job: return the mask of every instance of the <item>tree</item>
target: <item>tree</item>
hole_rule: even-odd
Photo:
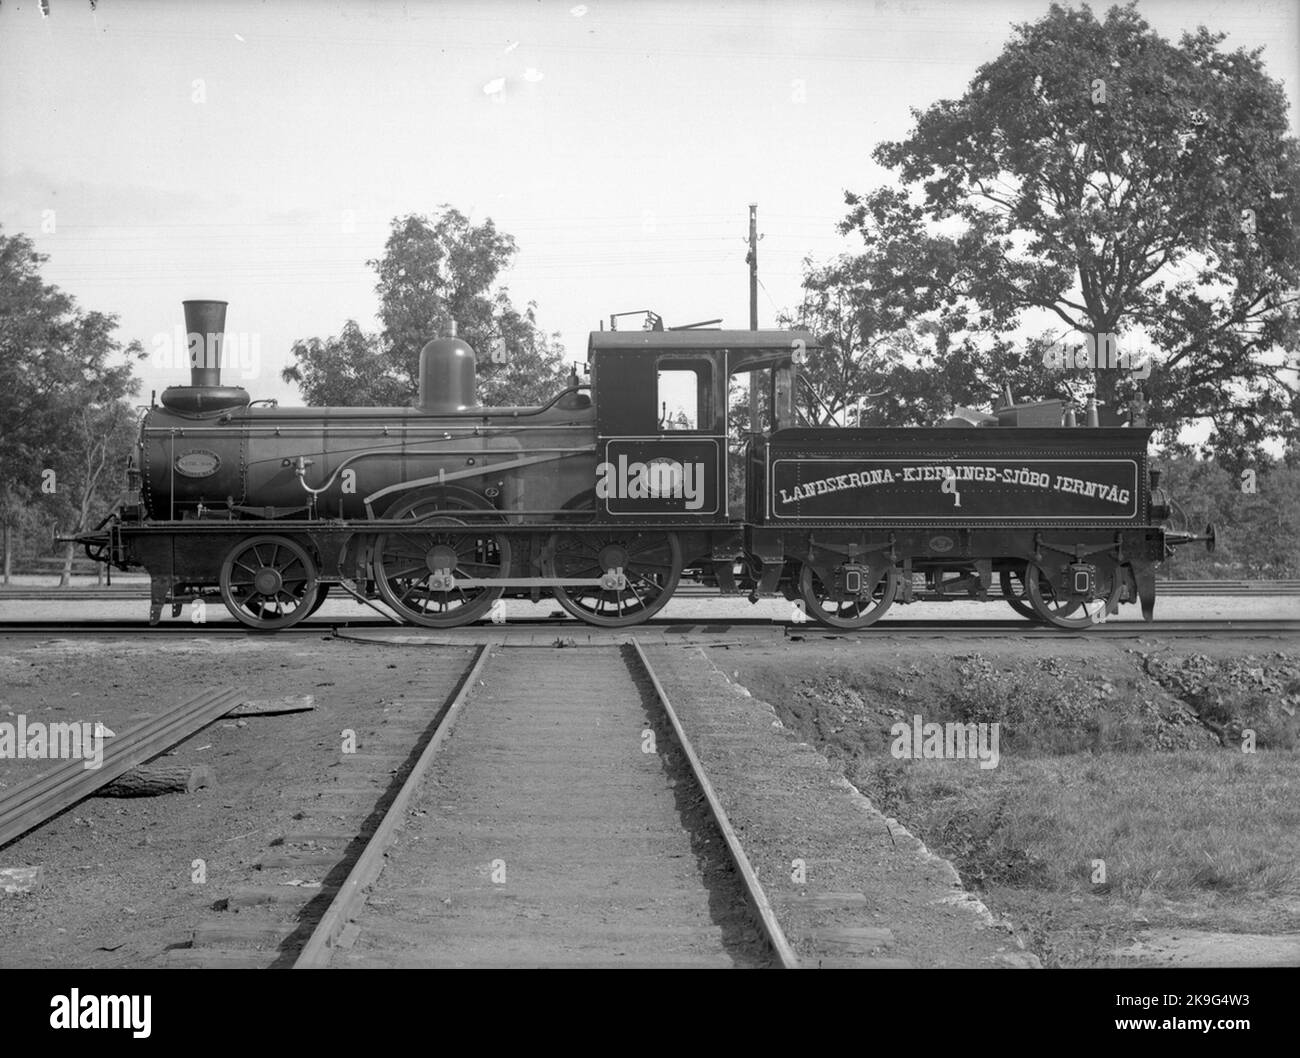
[[[1300,469],[1295,465],[1298,452],[1292,448],[1281,460],[1264,460],[1243,471],[1232,472],[1215,460],[1196,459],[1186,446],[1171,446],[1157,463],[1164,472],[1161,486],[1175,503],[1175,526],[1198,532],[1209,522],[1215,525],[1219,542],[1214,554],[1195,544],[1180,549],[1166,570],[1177,579],[1234,578],[1288,579],[1300,577],[1300,543],[1294,530],[1300,517]]]
[[[32,241],[22,234],[7,236],[0,232],[0,479],[4,484],[2,516],[6,524],[52,526],[55,522],[72,531],[83,531],[94,511],[108,505],[108,492],[116,489],[111,470],[121,464],[129,448],[133,414],[129,399],[140,389],[132,365],[146,354],[138,341],[124,347],[114,336],[118,317],[79,309],[72,297],[41,280],[40,267],[47,258],[35,252]],[[65,547],[64,582],[70,570],[72,547]]]
[[[133,408],[124,400],[115,399],[84,404],[75,410],[67,422],[66,468],[59,480],[58,502],[55,508],[57,524],[73,535],[92,529],[92,521],[114,506],[121,487],[120,469],[136,437],[136,419]],[[62,546],[63,558],[60,586],[70,585],[75,544],[67,543]]]
[[[379,336],[365,334],[355,320],[347,320],[339,336],[296,340],[291,348],[295,362],[281,372],[284,381],[297,383],[308,406],[395,406],[409,403],[413,392],[409,381],[397,378],[392,362],[385,356]]]
[[[563,371],[563,350],[556,334],[546,335],[536,324],[536,304],[530,301],[521,314],[510,303],[507,291],[503,290],[496,295],[495,322],[498,338],[507,351],[507,362],[502,365],[485,364],[484,348],[477,346],[479,373],[479,397],[487,406],[536,406],[548,400],[567,384]]]
[[[951,319],[917,315],[905,296],[872,283],[871,277],[889,270],[874,247],[860,256],[846,255],[824,266],[805,261],[805,299],[797,311],[782,315],[780,323],[809,330],[817,337],[821,348],[811,352],[801,371],[821,399],[817,402],[801,393],[799,403],[814,423],[829,415],[836,422],[875,427],[933,425],[947,418],[956,406],[984,407],[993,401],[1007,381],[1014,380],[1017,400],[1043,399],[1053,394],[1041,370],[1043,343],[1032,341],[1022,346],[999,337],[982,343],[971,334],[953,335]]]
[[[819,349],[811,351],[800,372],[821,400],[814,402],[803,387],[795,398],[814,424],[829,416],[838,423],[850,409],[879,389],[897,348],[914,345],[914,337],[903,319],[878,297],[866,281],[868,254],[857,257],[844,255],[829,264],[818,266],[808,259],[804,260],[804,301],[796,312],[779,315],[779,324],[811,331],[819,341]],[[849,422],[857,423],[856,413]]]
[[[456,209],[445,208],[436,221],[414,214],[393,219],[383,258],[366,262],[376,270],[382,332],[368,336],[351,320],[339,337],[302,339],[293,345],[294,363],[281,373],[284,380],[298,383],[309,405],[367,406],[409,404],[418,392],[419,351],[430,339],[449,334],[454,321],[457,335],[474,347],[478,359],[480,400],[488,404],[535,404],[553,395],[563,384],[560,348],[555,337],[538,330],[533,303],[520,312],[512,304],[507,290],[495,284],[517,253],[514,238],[497,230],[491,218],[476,226]],[[501,342],[508,354],[506,364],[493,364],[490,351]]]
[[[859,273],[875,295],[901,311],[937,313],[945,330],[990,331],[1015,325],[1030,309],[1054,316],[1072,337],[1115,333],[1126,348],[1150,342],[1159,352],[1152,377],[1141,384],[1123,371],[1097,370],[1094,381],[1099,399],[1120,405],[1141,385],[1150,404],[1149,417],[1171,439],[1192,420],[1207,420],[1214,426],[1207,447],[1238,463],[1269,438],[1295,438],[1300,401],[1280,358],[1300,343],[1296,309],[1300,269],[1300,146],[1287,132],[1287,102],[1281,86],[1265,73],[1260,51],[1221,51],[1224,36],[1200,29],[1173,45],[1150,30],[1132,2],[1097,19],[1088,7],[1070,11],[1056,4],[1036,23],[1020,25],[998,58],[980,68],[964,95],[914,112],[916,125],[905,141],[880,144],[874,159],[898,171],[901,187],[847,195],[850,211],[841,230],[861,233],[868,251]]]
[[[490,218],[475,227],[459,211],[445,207],[435,224],[425,217],[413,214],[394,220],[383,258],[367,262],[380,277],[376,289],[381,301],[380,315],[384,336],[402,378],[418,379],[418,352],[428,340],[449,332],[449,324],[455,320],[458,335],[483,356],[499,333],[496,324],[498,304],[492,295],[492,286],[518,250],[513,237],[498,231]]]

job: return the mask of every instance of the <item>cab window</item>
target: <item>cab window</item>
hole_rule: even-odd
[[[712,421],[712,390],[711,367],[710,362],[662,360],[658,366],[656,408],[659,432],[684,431],[697,431],[708,428]]]

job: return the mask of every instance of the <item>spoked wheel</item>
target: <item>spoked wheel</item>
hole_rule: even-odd
[[[315,601],[305,613],[304,618],[311,616],[319,610],[327,598],[330,586],[328,583],[318,583]],[[251,601],[245,606],[252,612],[260,614],[267,610],[266,602]],[[270,615],[274,617],[274,610],[270,609]]]
[[[315,601],[307,613],[309,617],[318,611],[326,600],[329,592],[330,585],[327,583],[322,583],[318,585],[317,596]]]
[[[1006,602],[1020,615],[1037,622],[1039,618],[1031,603],[1026,585],[1025,577],[1023,572],[1004,569],[1000,571],[1001,589]]]
[[[420,496],[398,505],[386,518],[413,520],[412,529],[377,535],[373,548],[373,576],[382,599],[406,621],[428,627],[453,627],[480,619],[503,594],[504,587],[461,586],[457,581],[498,579],[510,575],[511,549],[508,537],[487,530],[466,528],[467,520],[485,513],[471,499],[453,493]]]
[[[800,572],[799,588],[808,615],[823,623],[837,628],[854,629],[866,627],[879,620],[890,607],[896,597],[901,580],[898,570],[892,566],[882,572],[875,584],[868,586],[864,581],[861,594],[837,594],[834,585],[826,585],[810,565],[804,564]]]
[[[301,546],[286,536],[263,535],[235,544],[223,562],[219,580],[222,599],[230,613],[242,623],[254,629],[270,631],[292,626],[312,612],[318,599],[317,569],[313,560]]]
[[[1028,563],[1025,575],[1029,597],[1037,617],[1046,623],[1065,629],[1084,629],[1103,622],[1110,606],[1118,600],[1122,581],[1117,569],[1098,569],[1098,594],[1096,598],[1086,601],[1070,598],[1059,593],[1047,575],[1036,564]]]
[[[556,586],[552,590],[557,602],[572,615],[585,622],[604,627],[621,627],[642,623],[660,610],[675,591],[682,569],[682,552],[677,534],[664,531],[597,533],[556,533],[549,540],[543,571],[545,577],[607,580],[607,585]]]

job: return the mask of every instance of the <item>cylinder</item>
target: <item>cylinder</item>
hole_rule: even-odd
[[[221,364],[227,302],[218,300],[185,300],[183,304],[191,369],[191,387],[220,387]]]
[[[475,393],[476,361],[474,350],[465,341],[455,338],[441,338],[427,343],[420,352],[418,407],[421,411],[438,414],[461,411],[477,406]]]

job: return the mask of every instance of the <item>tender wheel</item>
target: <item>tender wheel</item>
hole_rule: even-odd
[[[1039,618],[1030,601],[1023,572],[1004,569],[1000,571],[1001,590],[1007,603],[1020,615],[1037,623]]]
[[[261,535],[236,544],[226,556],[220,574],[220,592],[226,607],[237,620],[253,629],[270,631],[289,627],[306,617],[316,605],[319,590],[316,565],[307,552],[293,540],[283,536]]]
[[[1038,623],[1044,623],[1044,618],[1034,609],[1027,585],[1027,573],[1021,570],[1003,570],[1000,577],[1003,591],[1007,601],[1018,613]],[[1082,606],[1082,602],[1061,600],[1054,605],[1057,617],[1068,617],[1077,613]],[[1045,575],[1039,570],[1040,589],[1045,598],[1050,598],[1053,593]]]
[[[613,582],[611,587],[591,585],[558,586],[552,589],[555,598],[564,609],[584,622],[603,627],[624,627],[646,621],[664,606],[675,590],[682,570],[682,551],[676,533],[657,531],[625,534],[596,531],[590,534],[556,533],[549,539],[543,573],[547,577],[586,579],[609,577]]]
[[[441,493],[416,497],[401,503],[385,517],[417,521],[410,531],[390,532],[376,536],[373,549],[373,570],[377,588],[384,601],[406,621],[423,626],[445,628],[469,623],[485,615],[505,588],[458,586],[457,581],[504,578],[511,572],[511,549],[508,537],[480,529],[465,529],[467,518],[484,512],[471,497]]]
[[[1029,597],[1035,613],[1040,620],[1057,627],[1076,630],[1086,629],[1103,621],[1110,606],[1118,600],[1122,581],[1117,569],[1098,570],[1099,592],[1097,598],[1086,602],[1058,595],[1048,576],[1035,564],[1029,563],[1026,570],[1026,579]]]
[[[882,573],[876,583],[857,595],[837,595],[833,585],[826,585],[810,565],[804,564],[800,572],[799,589],[808,615],[829,626],[847,629],[863,628],[872,624],[887,612],[896,597],[901,581],[897,568],[891,566]]]

